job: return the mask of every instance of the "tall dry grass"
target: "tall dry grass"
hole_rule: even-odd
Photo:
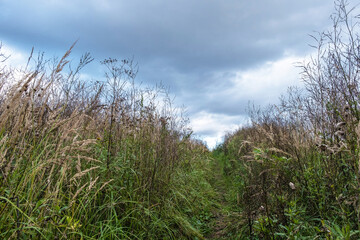
[[[332,17],[333,29],[319,34],[316,47],[319,53],[309,61],[301,64],[304,88],[290,88],[287,94],[282,97],[279,104],[260,109],[252,107],[249,111],[252,121],[250,125],[227,136],[221,150],[227,155],[229,163],[228,173],[232,176],[241,175],[238,192],[241,197],[239,203],[244,212],[243,217],[246,221],[241,231],[255,239],[358,239],[360,235],[360,210],[359,191],[360,187],[359,146],[360,139],[359,128],[359,92],[359,24],[357,16],[353,13],[354,9],[349,9],[346,1],[335,1],[335,13]]]
[[[106,81],[94,81],[82,78],[81,70],[94,60],[87,54],[83,55],[77,66],[71,66],[69,57],[74,45],[59,59],[45,60],[41,53],[37,59],[32,54],[27,65],[24,69],[13,69],[5,65],[7,61],[2,61],[0,67],[0,184],[0,239],[84,239],[147,239],[168,238],[185,235],[181,223],[171,218],[168,201],[174,190],[172,183],[182,164],[191,164],[198,155],[193,153],[200,145],[193,141],[186,120],[173,106],[164,88],[159,87],[150,89],[139,88],[135,82],[137,67],[131,59],[120,60],[106,59],[102,63],[106,70]],[[194,230],[188,234],[202,235]]]

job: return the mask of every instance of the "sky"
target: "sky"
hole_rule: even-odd
[[[46,52],[47,56],[60,56],[78,39],[74,52],[75,57],[89,51],[97,63],[106,58],[134,58],[140,68],[136,80],[150,86],[161,82],[170,89],[170,94],[175,96],[175,104],[186,107],[192,128],[197,137],[207,142],[209,147],[214,147],[216,143],[220,143],[225,133],[237,129],[248,121],[246,110],[249,104],[264,105],[277,102],[280,95],[284,93],[289,86],[301,84],[299,69],[295,66],[311,55],[315,50],[308,45],[315,43],[310,36],[330,28],[332,23],[329,17],[334,11],[334,2],[329,0],[162,0],[23,0],[0,0],[0,41],[4,46],[4,50],[12,54],[10,62],[15,65],[27,60],[32,48]],[[85,71],[95,74],[90,65]],[[350,6],[355,6],[358,1],[350,0]]]

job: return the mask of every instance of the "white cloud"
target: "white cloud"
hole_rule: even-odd
[[[253,100],[261,104],[275,103],[281,94],[286,92],[286,89],[290,86],[301,85],[300,76],[300,69],[295,66],[298,63],[304,59],[304,57],[292,56],[287,56],[279,60],[267,62],[263,65],[257,68],[248,70],[248,71],[237,72],[235,77],[232,80],[233,88],[227,90],[227,95],[239,95],[240,93],[242,99],[246,98],[251,101]]]
[[[18,49],[8,44],[3,42],[2,44],[2,48],[0,49],[0,53],[10,57],[6,60],[5,65],[7,65],[16,68],[20,68],[26,65],[28,57],[28,54],[26,54]]]
[[[206,142],[209,148],[215,148],[216,144],[221,142],[223,137],[226,132],[230,132],[235,130],[239,127],[246,122],[246,118],[242,116],[230,116],[223,114],[218,114],[210,113],[203,111],[196,114],[191,117],[190,124],[195,133]]]
[[[244,71],[238,71],[233,74],[228,74],[229,79],[226,84],[216,89],[211,88],[209,92],[209,102],[203,104],[210,107],[191,116],[191,124],[195,133],[199,135],[212,149],[216,144],[221,142],[223,137],[227,132],[236,130],[242,125],[247,123],[249,120],[244,114],[247,102],[252,101],[257,105],[264,105],[277,103],[281,94],[286,94],[286,91],[289,86],[301,86],[300,73],[301,69],[297,68],[296,65],[303,61],[305,57],[296,56],[288,53],[281,59],[274,61],[270,61],[260,66]],[[235,112],[230,116],[228,112]]]

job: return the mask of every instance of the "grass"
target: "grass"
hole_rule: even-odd
[[[357,19],[350,19],[351,11],[347,11],[346,1],[335,1],[335,13],[332,17],[334,29],[319,35],[318,44],[318,57],[302,65],[304,89],[290,88],[287,94],[280,99],[280,104],[262,108],[249,108],[251,124],[227,135],[223,144],[218,147],[215,152],[221,161],[225,177],[233,180],[228,193],[237,193],[240,197],[239,206],[243,214],[239,219],[241,223],[238,229],[238,236],[244,239],[360,239],[359,176],[359,144],[360,140],[359,123],[359,80],[358,76],[359,66],[353,64],[358,55],[354,50],[359,48],[358,23]],[[230,194],[230,201],[234,202],[238,199],[235,194]]]
[[[135,83],[136,65],[130,60],[108,59],[102,62],[107,72],[105,82],[87,81],[79,77],[80,70],[93,60],[87,53],[81,58],[77,67],[67,68],[72,47],[51,69],[46,62],[37,62],[33,68],[13,69],[1,66],[0,134],[0,238],[5,239],[310,239],[318,238],[333,239],[355,239],[359,237],[358,208],[358,123],[350,120],[340,125],[347,127],[346,139],[327,138],[287,119],[286,111],[278,106],[268,110],[254,111],[252,116],[253,124],[228,135],[224,143],[211,152],[200,142],[193,139],[185,118],[173,108],[167,94],[162,88],[148,89],[138,88]],[[317,139],[322,137],[324,141],[319,144]],[[281,114],[273,109],[280,109]]]
[[[209,163],[209,151],[200,143],[193,140],[185,119],[171,107],[171,102],[162,88],[144,89],[137,87],[134,81],[137,72],[136,65],[130,60],[108,59],[102,62],[107,72],[107,82],[88,81],[80,78],[80,70],[93,60],[87,53],[82,57],[76,67],[70,66],[68,61],[73,45],[62,58],[49,67],[49,61],[41,60],[33,64],[34,68],[12,69],[5,65],[1,66],[0,133],[0,239],[179,239],[197,238],[204,239],[203,235],[208,231],[206,224],[213,201],[214,191],[207,181],[205,172]]]
[[[302,66],[305,89],[290,88],[288,94],[281,97],[280,104],[262,108],[250,108],[251,124],[225,136],[224,142],[211,152],[200,141],[195,140],[183,114],[174,108],[167,92],[161,87],[146,89],[136,85],[137,65],[130,59],[119,60],[110,58],[101,62],[105,69],[106,81],[93,81],[80,77],[81,70],[94,60],[86,53],[76,66],[71,66],[69,58],[73,45],[62,58],[48,61],[41,55],[35,60],[31,55],[27,65],[20,69],[6,67],[6,57],[0,54],[0,239],[346,239],[360,239],[360,165],[360,119],[359,60],[360,38],[356,32],[359,25],[356,18],[351,20],[344,1],[339,0],[335,2],[337,14],[332,17],[334,30],[319,35],[318,56]]]
[[[223,177],[226,181],[228,202],[232,212],[239,211],[238,225],[235,229],[232,239],[360,239],[359,191],[360,187],[359,144],[360,140],[359,109],[359,65],[354,64],[358,60],[359,36],[358,19],[351,17],[353,9],[348,10],[346,1],[335,1],[335,12],[332,16],[333,29],[320,34],[316,39],[318,55],[301,66],[304,89],[292,88],[280,99],[280,103],[266,108],[250,107],[249,112],[251,123],[226,136],[224,143],[218,146],[213,152],[223,172]]]

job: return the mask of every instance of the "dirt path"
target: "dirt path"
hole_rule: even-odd
[[[214,218],[213,223],[213,229],[212,233],[208,236],[205,238],[210,239],[221,239],[226,236],[226,229],[229,223],[226,213],[224,211],[223,206],[224,208],[227,204],[224,194],[226,193],[224,192],[218,192],[219,194],[219,198],[223,199],[220,202],[221,207],[213,210],[213,214]]]
[[[218,207],[213,209],[212,214],[213,212],[213,219],[210,224],[213,230],[211,233],[206,236],[206,239],[212,240],[236,239],[235,236],[231,236],[231,233],[234,226],[234,221],[236,221],[235,216],[240,214],[233,212],[231,208],[231,204],[228,200],[228,191],[226,181],[223,175],[221,166],[218,161],[214,161],[215,163],[213,167],[213,177],[210,182],[210,183],[217,192],[219,205]]]

